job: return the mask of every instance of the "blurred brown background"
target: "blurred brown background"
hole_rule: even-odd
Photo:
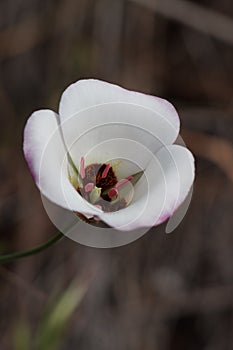
[[[231,0],[200,0],[196,1],[176,0],[0,0],[0,90],[1,121],[0,154],[0,250],[2,254],[32,247],[48,239],[56,231],[44,211],[39,194],[32,180],[22,154],[22,135],[24,124],[32,111],[42,108],[57,109],[61,93],[70,83],[82,78],[94,77],[116,83],[128,88],[154,94],[170,100],[178,109],[182,124],[182,136],[196,158],[197,173],[191,205],[181,225],[170,236],[164,233],[165,225],[153,229],[139,240],[127,246],[109,250],[88,248],[66,239],[39,255],[9,264],[0,266],[0,350],[50,349],[89,350],[184,350],[231,350],[233,346],[233,220],[232,211],[233,151],[232,147],[233,127],[233,4]],[[85,288],[85,292],[79,301],[75,299],[80,289]]]

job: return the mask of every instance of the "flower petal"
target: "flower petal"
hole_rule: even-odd
[[[176,145],[161,148],[152,159],[143,176],[135,187],[135,192],[133,201],[127,208],[111,213],[103,213],[98,217],[109,225],[119,230],[126,231],[133,230],[140,227],[151,227],[160,224],[173,214],[187,196],[194,180],[194,160],[190,151],[184,147]]]
[[[62,123],[71,117],[74,131],[80,130],[79,135],[92,127],[103,124],[116,123],[122,123],[136,126],[151,133],[155,138],[159,138],[161,145],[171,144],[176,140],[179,130],[179,117],[174,107],[166,100],[153,96],[137,92],[127,90],[116,85],[93,79],[81,80],[69,86],[62,95],[59,109],[59,113]],[[67,134],[67,127],[64,133],[67,142],[70,137],[70,133]]]
[[[173,128],[170,127],[165,119],[160,118],[159,124],[155,122],[154,113],[153,111],[140,106],[119,103],[112,105],[100,105],[84,111],[64,121],[61,125],[61,127],[66,145],[76,166],[79,167],[81,159],[84,155],[86,165],[97,162],[104,163],[112,159],[116,159],[120,153],[128,153],[127,148],[122,149],[121,140],[125,140],[129,142],[136,142],[147,148],[150,152],[155,153],[162,147],[171,141],[172,135],[174,136]],[[133,157],[141,162],[142,155],[138,152],[134,151]],[[102,146],[108,142],[107,148]]]
[[[81,212],[88,215],[96,215],[102,211],[87,202],[81,197],[71,184],[68,178],[67,169],[67,165],[66,150],[62,141],[57,121],[57,115],[53,111],[47,110],[39,110],[41,111],[34,112],[28,120],[24,132],[24,154],[34,179],[42,194],[44,195],[53,202],[62,207],[71,210]]]

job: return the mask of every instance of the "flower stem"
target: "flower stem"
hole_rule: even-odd
[[[46,249],[64,237],[64,235],[60,232],[55,235],[49,240],[47,242],[32,249],[5,255],[0,256],[0,264],[7,263],[14,260],[19,259],[33,255],[38,253]]]

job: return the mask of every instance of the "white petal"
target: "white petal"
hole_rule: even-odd
[[[77,192],[71,184],[68,178],[67,169],[66,151],[60,135],[60,131],[57,122],[57,116],[53,111],[47,110],[41,110],[32,114],[28,120],[24,132],[24,154],[32,174],[36,183],[43,195],[44,195],[53,202],[64,208],[90,215],[96,215],[102,211],[98,209],[84,200]]]
[[[155,123],[154,112],[139,106],[118,103],[114,105],[102,105],[83,111],[76,115],[64,121],[61,126],[65,141],[74,162],[78,168],[82,156],[84,156],[87,164],[105,161],[118,158],[120,153],[127,156],[127,147],[122,151],[121,140],[125,140],[129,142],[137,142],[153,153],[171,141],[174,135],[173,128],[169,127],[168,122],[164,119],[160,118],[159,124]],[[140,153],[135,151],[134,157],[140,162],[142,157]],[[109,147],[100,147],[107,142]],[[119,138],[118,142],[114,141]]]
[[[139,229],[127,232],[122,231],[118,231],[112,228],[102,225],[91,225],[79,219],[74,213],[70,211],[60,207],[48,200],[46,197],[42,196],[43,205],[50,219],[56,227],[68,237],[73,240],[77,242],[85,245],[91,247],[105,248],[109,248],[121,246],[129,243],[136,240],[146,233],[149,229]]]
[[[95,127],[99,127],[104,124],[114,123],[117,125],[121,125],[125,124],[136,127],[140,130],[149,133],[160,142],[160,146],[173,143],[177,137],[179,130],[179,117],[174,107],[167,101],[160,98],[124,89],[116,85],[96,80],[91,79],[89,80],[81,80],[67,88],[62,96],[60,104],[59,113],[62,123],[70,118],[73,119],[68,125],[72,125],[73,133],[76,133],[76,140],[84,132]],[[69,142],[72,132],[71,128],[66,127],[64,133],[66,141]],[[128,135],[133,131],[128,127]],[[159,148],[154,147],[154,152]]]
[[[194,180],[194,160],[190,151],[183,147],[176,145],[161,148],[152,159],[145,172],[145,175],[139,181],[135,188],[134,200],[127,208],[111,213],[104,213],[99,215],[100,219],[109,225],[119,230],[125,231],[132,230],[139,227],[151,227],[161,223],[171,216],[184,200],[188,194]]]

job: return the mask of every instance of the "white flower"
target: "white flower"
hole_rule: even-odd
[[[67,88],[61,98],[58,114],[50,110],[42,110],[34,112],[26,123],[24,134],[24,154],[34,179],[42,194],[55,204],[71,211],[91,221],[101,221],[112,227],[122,231],[128,231],[143,227],[151,227],[161,223],[171,216],[185,199],[194,181],[194,158],[187,148],[174,144],[179,134],[179,117],[173,106],[167,101],[157,97],[127,90],[115,85],[100,81],[91,79],[78,81]]]

